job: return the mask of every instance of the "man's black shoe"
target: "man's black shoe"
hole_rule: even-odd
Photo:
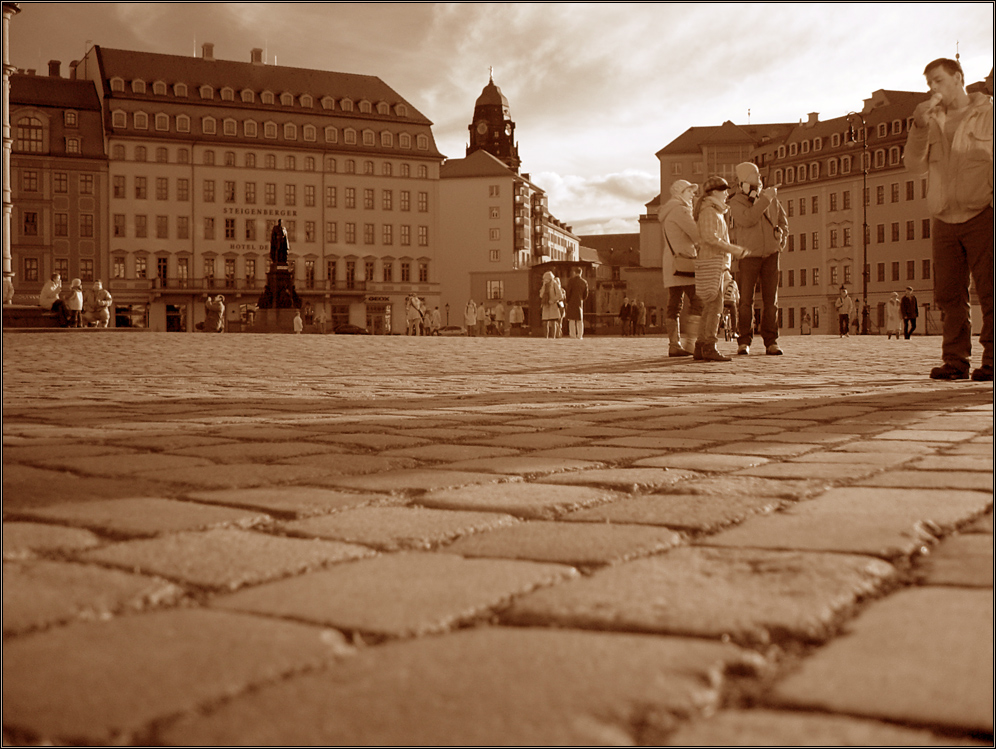
[[[983,366],[973,371],[971,377],[972,381],[993,381],[993,370],[992,365],[983,365]]]
[[[930,373],[930,378],[937,380],[958,380],[969,379],[968,371],[959,369],[948,364],[942,366],[933,368]]]

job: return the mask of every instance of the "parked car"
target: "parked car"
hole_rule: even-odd
[[[460,326],[445,326],[440,328],[438,332],[440,336],[462,336],[466,335],[466,329]]]

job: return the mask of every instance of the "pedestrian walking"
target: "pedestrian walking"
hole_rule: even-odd
[[[847,289],[841,285],[838,297],[835,301],[835,307],[837,310],[839,322],[839,337],[849,337],[850,327],[850,319],[854,309],[854,304],[853,299],[849,297]]]
[[[934,274],[934,301],[943,313],[942,365],[931,370],[931,379],[956,380],[968,378],[971,365],[971,312],[969,280],[973,279],[982,312],[982,324],[979,339],[983,349],[980,366],[970,373],[975,381],[993,381],[993,99],[983,92],[966,93],[964,72],[958,60],[940,58],[929,63],[923,71],[932,96],[914,109],[904,154],[905,165],[911,172],[927,174],[927,200],[932,219],[931,237]]]
[[[763,187],[758,167],[749,161],[735,166],[739,186],[730,201],[731,217],[730,234],[732,242],[747,249],[751,254],[739,263],[741,301],[739,315],[738,354],[748,355],[753,338],[753,305],[756,288],[760,286],[762,301],[760,331],[767,355],[779,355],[783,353],[778,344],[778,300],[779,258],[787,240],[788,232],[787,214],[777,198],[777,187]]]
[[[629,335],[630,314],[631,305],[628,297],[624,297],[618,316],[621,323],[622,336],[626,336]]]
[[[584,314],[583,306],[588,294],[589,288],[587,283],[582,276],[582,268],[576,265],[571,271],[571,275],[565,288],[565,314],[568,322],[569,338],[583,340],[584,326],[583,318]]]
[[[295,311],[295,316],[293,320],[293,330],[295,334],[302,334],[304,329],[304,321],[302,318],[300,309]]]
[[[693,355],[695,360],[706,361],[729,362],[730,358],[723,355],[717,350],[718,332],[724,301],[724,285],[733,257],[742,258],[747,255],[747,250],[730,242],[725,216],[729,210],[725,197],[730,189],[726,179],[714,174],[703,184],[701,196],[693,209],[693,215],[698,225],[699,245],[695,265],[695,293],[702,301],[703,306],[698,337]]]
[[[467,336],[474,336],[475,334],[477,323],[477,306],[473,299],[470,299],[465,307],[464,316],[464,325],[467,331]]]
[[[669,340],[669,357],[681,357],[692,355],[702,309],[702,301],[695,296],[694,263],[699,239],[697,226],[692,214],[692,203],[699,186],[684,180],[676,180],[670,187],[671,198],[659,209],[658,216],[662,234],[662,269],[664,285],[667,295],[667,304],[664,321]],[[685,329],[679,323],[686,301],[688,306]]]
[[[908,286],[900,304],[903,323],[903,330],[904,338],[909,340],[916,329],[919,308],[918,307],[918,302],[912,287]]]
[[[898,292],[893,292],[891,298],[887,301],[885,313],[887,338],[891,340],[893,334],[898,341],[900,336],[901,314],[901,304]]]

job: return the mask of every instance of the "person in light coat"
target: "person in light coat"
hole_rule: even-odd
[[[664,286],[668,294],[665,316],[665,326],[669,339],[669,357],[684,357],[692,354],[702,311],[702,301],[695,294],[695,260],[699,238],[697,226],[692,214],[692,202],[698,190],[698,185],[677,179],[670,187],[671,198],[659,208],[658,217],[662,234],[662,269]],[[682,328],[680,320],[683,311],[687,312],[686,325]],[[683,310],[686,301],[688,309]]]

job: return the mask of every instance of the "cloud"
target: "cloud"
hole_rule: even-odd
[[[627,170],[623,172],[591,176],[569,175],[564,176],[554,172],[543,172],[531,175],[532,180],[547,192],[549,209],[558,219],[572,226],[574,231],[580,234],[638,232],[638,217],[645,211],[645,206],[659,191],[659,175],[635,170]]]

